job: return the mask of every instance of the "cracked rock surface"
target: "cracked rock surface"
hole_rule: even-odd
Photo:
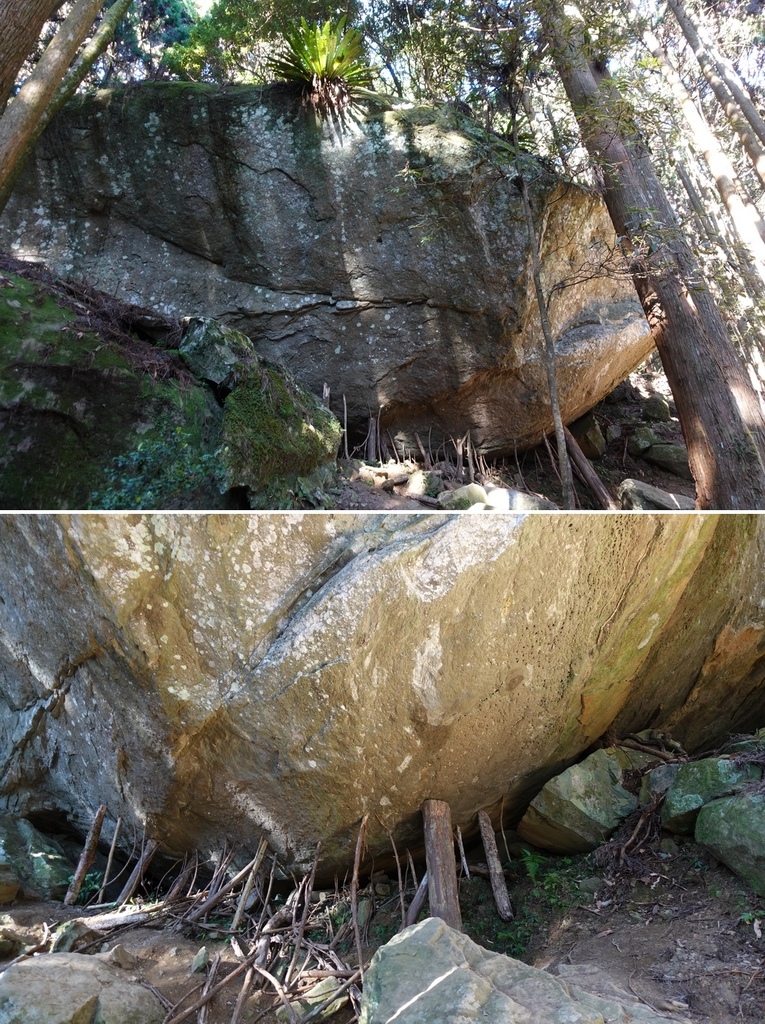
[[[364,436],[369,415],[380,413],[381,429],[402,444],[415,445],[417,433],[434,445],[469,431],[477,451],[498,456],[537,442],[551,427],[541,331],[533,297],[526,224],[511,168],[494,161],[462,132],[403,111],[367,118],[340,138],[317,129],[293,94],[283,88],[216,87],[185,83],[147,83],[72,101],[46,132],[0,224],[0,245],[18,256],[43,259],[59,273],[76,277],[122,299],[175,315],[217,317],[251,336],[259,354],[287,366],[301,383],[320,396],[328,384],[332,409],[342,420],[344,395],[350,428]],[[599,260],[614,244],[614,233],[602,202],[529,159],[528,184],[540,242],[564,417],[568,423],[595,405],[644,358],[653,345],[632,285],[627,280],[593,275]]]
[[[390,852],[389,828],[400,848],[421,842],[420,803],[435,794],[451,803],[454,823],[470,834],[479,808],[516,815],[538,787],[609,730],[628,732],[646,725],[671,731],[691,750],[707,749],[719,736],[757,725],[765,708],[761,646],[765,520],[757,516],[622,517],[298,514],[285,516],[55,515],[0,517],[0,809],[13,815],[58,810],[86,831],[100,802],[135,831],[159,837],[166,853],[219,850],[224,840],[247,851],[264,834],[285,867],[306,865],[322,839],[321,873],[342,872],[352,863],[359,819],[369,812],[369,851],[376,857]]]

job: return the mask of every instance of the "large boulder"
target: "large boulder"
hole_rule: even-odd
[[[401,932],[377,951],[366,974],[359,1024],[385,1024],[395,1019],[398,1024],[482,1024],[487,1021],[497,1024],[603,1024],[603,1020],[616,1024],[670,1024],[670,1019],[632,999],[624,1002],[591,994],[520,961],[485,949],[436,918],[430,918]]]
[[[166,1014],[159,1000],[145,987],[99,957],[73,953],[51,953],[13,965],[0,975],[0,1023],[5,1024],[117,1024],[162,1024]]]
[[[421,844],[420,803],[431,796],[449,800],[455,824],[469,835],[481,807],[515,820],[545,781],[572,763],[604,733],[652,727],[670,732],[692,752],[765,721],[762,596],[765,585],[765,519],[757,516],[370,515],[294,513],[288,516],[56,515],[0,517],[0,803],[28,816],[57,810],[85,832],[101,802],[124,820],[123,834],[154,834],[168,853],[219,850],[222,839],[247,851],[265,834],[283,866],[302,868],[322,839],[321,873],[330,876],[352,864],[360,819],[368,812],[368,849],[376,858],[390,851],[389,828],[400,850]]]
[[[399,111],[366,118],[337,137],[329,127],[322,132],[289,88],[218,87],[185,83],[144,83],[75,100],[51,123],[0,222],[0,246],[20,256],[43,258],[60,272],[89,281],[110,294],[176,315],[219,317],[253,337],[259,354],[286,367],[315,394],[331,389],[333,411],[340,416],[345,398],[350,428],[365,435],[370,414],[400,443],[415,447],[415,432],[435,446],[470,431],[476,451],[500,455],[535,442],[552,429],[539,318],[530,279],[530,246],[514,165],[490,158],[474,123],[462,126],[454,111]],[[598,258],[613,249],[614,232],[602,201],[528,158],[528,186],[541,248],[563,416],[573,421],[610,392],[651,350],[651,338],[631,284],[622,278],[597,275]]]
[[[536,846],[557,853],[576,853],[589,852],[601,845],[628,815],[638,807],[638,799],[622,786],[624,771],[645,767],[652,759],[650,755],[621,748],[609,748],[599,750],[547,782],[531,803],[517,828],[521,838]]]
[[[709,802],[700,809],[696,823],[695,837],[698,842],[749,884],[759,896],[765,897],[765,794],[761,790],[741,793]]]

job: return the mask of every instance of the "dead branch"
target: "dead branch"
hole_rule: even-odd
[[[514,915],[499,858],[495,836],[491,820],[487,812],[482,810],[478,814],[479,826],[489,871],[491,885],[498,913],[502,920],[509,921],[513,919]]]
[[[63,900],[64,906],[71,906],[75,904],[88,871],[94,862],[102,825],[107,809],[106,805],[99,806],[88,834],[71,883]]]
[[[361,981],[363,982],[364,974],[363,955],[360,931],[358,921],[358,905],[359,871],[368,817],[366,813],[362,819],[357,839],[351,887],[351,912],[358,959],[358,963],[361,974]]]

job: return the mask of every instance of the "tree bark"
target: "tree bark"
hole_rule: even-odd
[[[61,4],[63,0],[3,0],[0,10],[0,114],[3,111],[24,61],[31,52],[45,24]]]
[[[118,24],[132,4],[133,0],[116,0],[101,20],[98,28],[64,78],[55,95],[44,110],[38,121],[15,160],[14,166],[4,181],[0,183],[0,215],[6,206],[15,185],[38,139],[57,112],[74,94],[97,59],[104,51],[113,37]]]
[[[536,0],[536,7],[558,71],[578,121],[584,143],[602,178],[603,195],[673,392],[688,451],[700,509],[765,509],[765,419],[759,402],[710,293],[701,276],[660,183],[614,83],[593,66],[585,47],[583,25],[564,15],[561,0]]]
[[[461,931],[462,926],[459,902],[454,844],[452,833],[450,808],[447,802],[429,798],[422,804],[430,910],[431,916],[441,918],[451,927]]]
[[[0,120],[0,189],[10,177],[17,162],[23,154],[28,141],[46,108],[54,96],[77,52],[92,26],[105,0],[78,0],[69,15],[44,53],[33,72],[25,82],[18,94],[8,106]]]
[[[759,130],[755,131],[743,113],[740,105],[734,98],[725,81],[720,67],[715,63],[700,37],[697,29],[680,0],[668,0],[668,4],[693,52],[705,78],[737,134],[761,182],[765,186],[765,125],[749,100],[749,104],[762,128],[762,136],[758,138]]]
[[[641,34],[647,49],[657,61],[690,127],[694,144],[698,146],[715,181],[718,191],[731,219],[736,233],[749,254],[750,260],[763,285],[765,285],[765,225],[758,211],[745,192],[731,163],[705,119],[694,103],[677,71],[671,63],[655,35],[646,28]],[[633,13],[639,14],[634,0],[629,0]]]

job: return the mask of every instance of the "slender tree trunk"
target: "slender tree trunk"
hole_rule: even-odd
[[[61,4],[63,0],[3,0],[0,4],[0,114],[5,106],[23,63],[34,47],[46,22]]]
[[[558,71],[578,121],[585,145],[602,177],[604,197],[646,315],[676,403],[697,491],[697,507],[704,509],[765,509],[765,422],[761,406],[727,332],[725,324],[698,269],[647,154],[625,116],[625,105],[611,80],[604,78],[590,61],[584,42],[584,25],[564,15],[561,0],[536,0],[536,7]]]
[[[694,24],[680,0],[668,0],[668,5],[674,13],[676,19],[698,62],[704,76],[738,136],[761,182],[765,186],[765,125],[749,101],[749,105],[762,126],[762,137],[752,126],[744,115],[741,107],[731,93],[718,66],[714,62],[708,50],[704,45]]]
[[[48,105],[54,96],[77,52],[92,26],[105,0],[78,0],[71,12],[44,53],[34,71],[25,82],[18,94],[8,106],[0,120],[0,189],[9,178],[18,160],[23,154],[28,141]]]
[[[6,206],[15,185],[38,139],[57,112],[74,94],[97,59],[104,51],[113,37],[118,24],[132,4],[133,0],[116,0],[102,18],[97,30],[65,77],[53,98],[43,112],[35,128],[29,136],[12,169],[6,180],[0,186],[0,215]]]
[[[572,471],[569,459],[560,405],[555,368],[555,347],[547,311],[547,305],[541,278],[541,264],[539,252],[539,243],[534,226],[534,221],[525,180],[519,170],[515,183],[521,195],[531,254],[532,275],[544,342],[545,364],[552,418],[556,440],[563,498],[563,507],[567,509],[575,509],[575,496]],[[519,146],[516,117],[514,111],[512,125],[513,144],[517,155]]]
[[[676,70],[669,60],[655,35],[646,28],[642,33],[643,40],[648,50],[657,61],[690,127],[694,144],[698,146],[715,181],[718,191],[733,224],[735,232],[748,252],[750,261],[760,279],[761,285],[765,286],[765,225],[757,209],[746,194],[731,163],[702,114],[696,106]],[[633,13],[639,17],[639,12],[633,0],[629,0]]]

